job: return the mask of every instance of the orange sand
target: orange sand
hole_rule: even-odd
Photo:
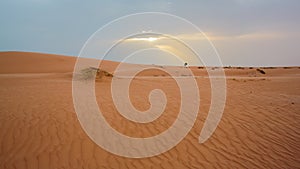
[[[196,79],[200,87],[201,102],[199,114],[194,126],[185,139],[172,149],[158,156],[148,158],[136,159],[121,157],[110,153],[97,146],[85,133],[81,127],[73,108],[72,93],[72,73],[76,58],[56,55],[20,52],[0,52],[0,168],[34,169],[39,168],[45,169],[66,168],[150,168],[176,168],[180,169],[189,168],[300,168],[300,71],[298,67],[290,68],[262,69],[267,73],[264,75],[259,73],[256,69],[241,69],[233,68],[225,70],[227,76],[227,101],[222,120],[211,138],[203,144],[198,144],[198,137],[206,117],[210,102],[210,84],[207,78],[205,69],[192,68],[195,75],[202,76]],[[135,107],[140,110],[145,110],[149,109],[148,94],[153,89],[160,88],[165,92],[168,99],[167,107],[164,114],[156,120],[148,124],[138,124],[127,120],[118,113],[113,105],[110,94],[110,78],[105,78],[96,82],[96,93],[98,102],[104,112],[104,116],[113,128],[126,135],[136,137],[148,137],[160,133],[170,126],[177,117],[180,100],[179,91],[173,79],[167,78],[163,80],[156,78],[162,76],[168,76],[163,72],[156,70],[148,70],[138,75],[151,77],[142,79],[134,79],[130,88],[131,99]],[[112,71],[117,64],[116,62],[105,61],[103,67],[108,71]]]

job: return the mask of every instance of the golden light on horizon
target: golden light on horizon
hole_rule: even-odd
[[[159,37],[138,37],[136,38],[131,38],[126,40],[129,41],[146,41],[151,42],[156,41],[160,39]]]
[[[154,41],[158,40],[158,38],[153,37],[149,37],[147,40],[151,42]]]

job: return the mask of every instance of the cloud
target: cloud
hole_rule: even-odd
[[[237,39],[255,39],[259,40],[268,39],[276,39],[283,38],[289,36],[288,34],[285,34],[277,32],[253,32],[255,33],[244,34],[234,37]]]
[[[225,35],[217,34],[210,32],[205,32],[207,33],[188,34],[181,34],[176,36],[178,39],[190,41],[213,40],[211,41],[230,40],[263,40],[276,39],[285,38],[293,36],[294,37],[299,35],[298,33],[296,34],[280,32],[254,32],[242,34],[232,35]]]

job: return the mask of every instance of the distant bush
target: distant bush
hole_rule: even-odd
[[[264,70],[260,69],[255,69],[262,74],[266,74]]]

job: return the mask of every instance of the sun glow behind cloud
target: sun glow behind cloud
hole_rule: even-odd
[[[131,36],[124,39],[120,41],[115,40],[116,46],[108,54],[106,59],[108,60],[112,59],[113,60],[117,60],[117,56],[128,56],[136,51],[146,49],[152,49],[157,51],[155,52],[150,52],[147,50],[147,52],[142,52],[135,55],[136,59],[131,60],[135,63],[139,62],[144,58],[145,60],[149,60],[151,54],[156,54],[153,56],[153,60],[148,63],[155,64],[159,64],[164,63],[164,65],[176,65],[181,66],[180,62],[184,63],[186,62],[190,65],[202,65],[199,59],[191,49],[180,39],[174,35],[174,36],[149,32],[142,32],[142,33]],[[170,60],[167,63],[166,60]]]
[[[262,40],[283,38],[289,36],[279,32],[253,32],[241,34],[230,35],[222,34],[218,34],[211,32],[202,32],[204,33],[188,34],[181,34],[172,36],[172,38],[184,41],[204,41],[211,40],[209,41],[229,40],[254,40],[252,39]],[[139,41],[143,42],[151,42],[170,39],[168,37],[162,36],[148,36],[142,37],[135,37],[129,38],[124,41],[129,42],[135,42]]]
[[[156,37],[138,37],[136,38],[130,38],[125,40],[128,41],[146,41],[151,42],[156,41],[162,38]]]

